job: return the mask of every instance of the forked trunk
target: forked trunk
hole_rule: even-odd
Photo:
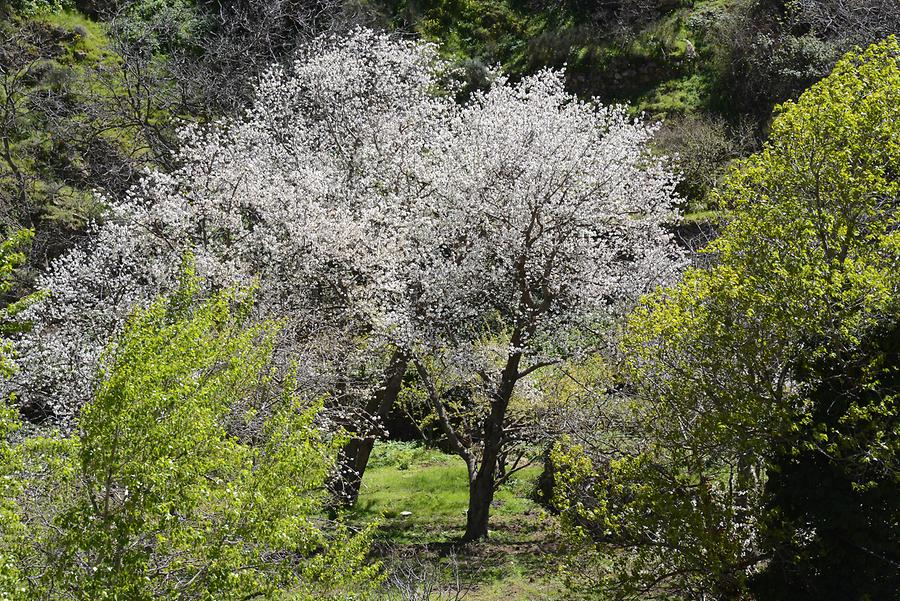
[[[500,384],[491,403],[491,410],[484,423],[483,451],[480,466],[474,478],[470,480],[469,493],[469,506],[467,514],[467,525],[463,540],[470,541],[487,538],[490,509],[494,494],[498,460],[504,431],[505,417],[514,388],[519,376],[518,371],[522,353],[516,352],[509,356],[501,376]],[[520,343],[518,335],[514,335],[513,342],[516,348]]]

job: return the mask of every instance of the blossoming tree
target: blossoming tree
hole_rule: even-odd
[[[404,166],[427,140],[442,106],[431,94],[442,68],[431,46],[400,42],[363,30],[345,39],[322,39],[288,68],[273,68],[259,85],[257,102],[243,118],[223,121],[208,129],[190,128],[183,131],[178,171],[149,173],[124,203],[112,207],[109,220],[97,228],[90,243],[58,259],[38,283],[51,294],[27,316],[35,323],[34,331],[19,342],[21,370],[13,383],[23,404],[38,416],[69,422],[95,387],[95,365],[101,349],[133,305],[145,303],[173,286],[183,252],[193,252],[199,274],[220,288],[257,280],[260,313],[289,320],[284,341],[292,352],[303,352],[311,393],[340,389],[344,395],[364,394],[349,375],[362,347],[371,351],[380,341],[362,339],[374,330],[370,324],[379,309],[377,288],[391,268],[380,215],[405,198]]]
[[[665,225],[674,219],[674,176],[645,150],[654,128],[628,117],[625,109],[580,101],[565,92],[560,74],[547,71],[513,85],[502,81],[455,111],[443,129],[423,181],[430,187],[405,219],[410,256],[399,262],[409,285],[404,306],[409,349],[423,387],[451,447],[466,461],[469,473],[470,498],[465,539],[486,537],[489,513],[505,444],[512,441],[506,424],[514,395],[528,395],[527,377],[536,371],[592,350],[612,314],[673,274],[681,260]],[[473,421],[454,416],[445,392],[467,397],[464,407],[481,406]]]

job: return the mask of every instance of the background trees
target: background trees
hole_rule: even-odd
[[[251,105],[258,78],[274,63],[290,62],[297,49],[325,31],[346,31],[357,17],[337,3],[313,2],[99,2],[51,3],[37,2],[0,2],[0,189],[0,220],[8,228],[28,227],[36,230],[26,285],[53,259],[82,239],[88,223],[101,219],[106,206],[94,192],[101,189],[107,200],[120,201],[147,169],[173,170],[178,165],[178,128],[189,122],[206,123],[220,117],[237,115]]]
[[[304,390],[329,392],[336,407],[385,416],[399,391],[407,359],[415,359],[420,376],[442,363],[469,386],[477,376],[492,409],[470,437],[481,449],[461,452],[473,469],[472,538],[483,537],[502,444],[506,411],[519,380],[536,369],[587,349],[594,331],[627,301],[670,276],[677,258],[664,224],[673,219],[674,179],[644,148],[654,129],[630,121],[623,109],[595,107],[565,94],[560,76],[548,72],[514,86],[502,80],[464,105],[455,103],[445,65],[430,46],[403,42],[359,29],[346,39],[322,38],[287,70],[274,68],[260,84],[257,101],[243,120],[225,120],[212,129],[186,129],[177,171],[149,175],[87,246],[65,255],[40,283],[52,291],[49,300],[32,311],[36,329],[20,342],[22,371],[16,382],[23,403],[65,422],[93,392],[91,374],[102,343],[117,328],[127,308],[172,287],[175,258],[187,249],[195,253],[199,270],[218,286],[258,279],[260,313],[288,319],[280,345],[301,359]],[[361,441],[344,450],[354,472],[362,472],[372,439],[360,428]],[[426,387],[436,387],[433,374],[426,376]],[[341,423],[351,430],[359,428],[345,417]]]
[[[719,40],[716,45],[727,52],[720,60],[722,82],[728,99],[748,112],[758,111],[765,120],[774,104],[797,96],[810,85],[826,76],[842,55],[858,45],[865,46],[900,32],[897,0],[861,0],[853,3],[840,0],[801,0],[794,2],[781,2],[765,0],[748,0],[735,3],[710,32]]]
[[[476,89],[489,83],[493,65],[499,64],[517,79],[549,66],[566,68],[567,89],[586,97],[596,95],[605,103],[626,102],[656,117],[699,117],[709,122],[702,130],[724,132],[723,153],[709,152],[686,140],[677,153],[714,161],[713,172],[734,158],[729,145],[745,156],[755,146],[741,143],[748,129],[734,125],[749,122],[754,138],[762,135],[775,103],[794,97],[825,74],[844,51],[898,31],[896,0],[782,2],[765,0],[671,2],[650,0],[552,3],[481,0],[465,3],[430,0],[419,2],[289,1],[267,2],[78,1],[68,5],[42,0],[5,0],[0,7],[4,20],[1,68],[19,80],[17,129],[9,135],[17,175],[0,160],[3,211],[12,226],[37,228],[32,262],[36,270],[78,240],[86,221],[97,217],[102,207],[91,194],[96,187],[117,198],[137,180],[144,166],[172,169],[177,140],[174,133],[183,120],[205,122],[238,113],[252,103],[256,81],[272,62],[289,63],[294,53],[321,32],[342,32],[359,23],[376,23],[391,30],[441,44],[443,56],[466,71],[467,85]],[[682,185],[696,209],[708,209],[705,186]],[[28,182],[27,210],[19,201],[22,177]],[[11,68],[21,57],[30,68]]]
[[[900,46],[894,38],[860,53],[848,53],[829,77],[781,109],[764,150],[739,165],[718,194],[730,218],[720,237],[706,249],[718,259],[711,268],[688,272],[683,283],[650,296],[629,320],[626,348],[639,402],[636,417],[644,431],[636,450],[617,456],[597,480],[574,458],[567,503],[572,524],[593,539],[617,541],[635,550],[628,564],[605,574],[615,590],[634,593],[673,586],[687,594],[712,594],[729,599],[746,588],[748,575],[762,569],[760,599],[778,589],[774,583],[801,569],[809,590],[820,590],[811,572],[800,566],[825,565],[831,552],[867,554],[849,538],[842,538],[815,516],[841,497],[814,497],[799,474],[806,468],[822,476],[837,474],[867,523],[878,524],[897,507],[865,492],[896,483],[896,445],[877,443],[896,429],[892,377],[897,356],[877,342],[896,320],[898,186],[897,101],[900,90]],[[887,595],[892,581],[864,574],[848,595]],[[875,547],[890,546],[897,533],[888,527],[871,541]],[[578,489],[593,486],[592,502],[577,508]],[[856,365],[878,356],[871,381]],[[887,575],[892,559],[882,554],[873,570]],[[865,416],[877,414],[885,418],[869,430]],[[839,422],[856,432],[840,431]],[[782,474],[799,476],[789,482]]]

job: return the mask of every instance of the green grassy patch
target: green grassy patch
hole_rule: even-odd
[[[54,28],[65,36],[66,42],[64,46],[67,57],[74,63],[98,63],[108,61],[113,55],[108,49],[109,42],[104,25],[89,19],[77,11],[69,10],[62,10],[57,12],[43,13],[33,17],[33,21]],[[69,62],[58,56],[59,62]]]
[[[380,518],[383,536],[393,542],[449,542],[461,536],[464,530],[468,496],[467,472],[465,464],[460,458],[421,445],[388,442],[377,444],[364,477],[359,500],[352,513],[352,519],[364,521]],[[495,537],[502,540],[512,537],[517,539],[531,530],[527,525],[529,518],[538,516],[542,511],[529,497],[535,481],[541,470],[540,466],[532,465],[514,475],[511,481],[496,493],[491,519]]]
[[[686,213],[682,216],[682,223],[700,224],[705,223],[715,222],[720,220],[722,216],[721,212],[716,210],[700,210],[702,211],[697,211]]]
[[[558,536],[554,519],[529,498],[542,468],[538,465],[531,466],[514,475],[510,482],[497,492],[492,508],[490,536],[488,541],[460,546],[457,541],[464,531],[468,494],[466,466],[460,458],[416,443],[377,443],[364,478],[359,501],[348,517],[358,524],[378,518],[380,524],[376,540],[376,549],[388,568],[412,555],[439,568],[447,582],[454,581],[457,573],[468,592],[464,599],[476,601],[569,599],[557,573]]]

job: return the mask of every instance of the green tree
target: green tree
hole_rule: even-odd
[[[679,591],[685,598],[739,598],[747,594],[748,576],[768,565],[782,542],[816,535],[793,517],[780,522],[772,503],[786,496],[771,490],[772,472],[815,442],[831,462],[858,464],[860,473],[873,474],[865,465],[877,448],[881,469],[875,486],[895,486],[899,451],[895,399],[889,392],[880,403],[844,397],[845,415],[825,416],[822,398],[833,374],[857,363],[872,336],[897,320],[900,273],[900,44],[893,38],[842,58],[830,76],[792,102],[781,105],[764,150],[738,164],[717,193],[727,217],[722,235],[707,248],[715,265],[687,273],[682,283],[647,297],[629,320],[625,348],[635,393],[635,417],[646,435],[635,443],[636,451],[612,457],[591,457],[590,449],[559,449],[560,459],[580,469],[571,469],[557,496],[574,533],[592,548],[597,540],[616,541],[630,553],[599,551],[610,569],[601,571],[600,583],[619,596],[654,593],[662,597]],[[860,367],[859,377],[843,387],[871,390],[881,380]],[[857,496],[858,510],[872,517],[884,508]],[[892,527],[881,535],[897,538],[895,518]],[[609,465],[602,477],[595,475],[601,461]],[[864,586],[849,598],[866,598]],[[829,504],[828,497],[809,501]]]
[[[294,394],[290,376],[279,386],[269,363],[278,324],[249,322],[252,294],[246,290],[229,290],[200,303],[195,299],[197,284],[189,272],[177,293],[135,313],[104,356],[101,381],[94,401],[82,411],[75,435],[29,438],[11,449],[16,455],[23,534],[8,552],[15,557],[22,599],[236,599],[328,596],[340,592],[340,599],[361,596],[376,578],[377,566],[367,564],[368,532],[353,535],[339,527],[326,529],[320,518],[325,487],[340,440],[328,440],[314,424],[318,406],[302,407]]]
[[[0,308],[0,334],[4,337],[0,344],[0,377],[8,377],[13,373],[14,369],[11,356],[12,352],[11,344],[6,337],[27,327],[28,322],[24,323],[17,319],[17,315],[29,305],[34,302],[40,297],[40,293],[35,293],[11,302],[3,302]],[[25,262],[26,256],[22,249],[31,241],[34,235],[33,229],[22,229],[12,233],[9,237],[0,243],[0,298],[9,295],[15,284],[14,276],[16,269]]]
[[[6,600],[4,591],[15,591],[21,575],[14,556],[6,551],[21,540],[24,531],[20,518],[19,506],[16,500],[22,489],[15,475],[20,466],[12,441],[21,427],[18,411],[3,398],[0,402],[0,599]],[[0,378],[9,377],[14,371],[11,343],[5,337],[20,330],[28,325],[17,319],[17,315],[32,302],[37,299],[39,295],[33,294],[12,302],[4,302],[0,310],[0,361]],[[15,271],[27,258],[21,249],[33,239],[33,230],[22,229],[14,232],[0,244],[0,296],[7,296],[13,288]]]

